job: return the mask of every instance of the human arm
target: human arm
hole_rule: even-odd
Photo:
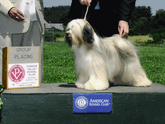
[[[8,12],[13,6],[14,8],[14,5],[8,0],[0,0],[0,12],[7,17],[9,17]]]
[[[135,4],[136,0],[120,0],[119,7],[119,23],[118,25],[119,35],[122,37],[126,36],[129,32],[129,27],[128,22],[131,17],[132,12],[135,6]]]
[[[126,36],[129,32],[129,27],[128,22],[121,20],[120,19],[118,26],[119,36],[122,37]]]
[[[16,20],[16,21],[20,21],[19,22],[24,20],[24,16],[22,12],[18,9],[15,7],[14,6],[9,0],[0,0],[0,12],[4,15],[9,18],[10,17]]]

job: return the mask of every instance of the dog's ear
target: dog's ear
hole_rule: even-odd
[[[88,24],[87,23],[84,27],[83,32],[83,37],[84,41],[85,41],[90,44],[92,44],[94,41],[93,35],[93,31],[92,27]]]

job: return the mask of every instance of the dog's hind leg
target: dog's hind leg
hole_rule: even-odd
[[[136,59],[135,59],[131,61],[127,61],[125,62],[125,66],[123,74],[121,79],[122,79],[123,82],[125,82],[130,85],[134,86],[138,86],[145,87],[150,86],[152,82],[148,79],[144,71],[141,66],[139,61],[137,57]]]
[[[124,67],[123,66],[122,74],[119,75],[121,75],[117,82],[119,84],[125,85],[142,86],[150,86],[152,82],[148,79],[145,73],[140,64],[140,62],[136,52],[136,49],[131,42],[125,39],[120,38],[117,34],[114,40],[114,44],[116,48],[117,49],[118,49]],[[121,80],[121,82],[118,81]]]

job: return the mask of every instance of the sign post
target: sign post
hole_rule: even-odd
[[[5,47],[7,48],[3,48],[3,71],[2,82],[3,86],[7,89],[12,89],[29,88],[33,88],[40,87],[40,47]]]

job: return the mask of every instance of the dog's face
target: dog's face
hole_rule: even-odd
[[[66,30],[65,38],[67,43],[68,43],[71,47],[73,43],[74,44],[80,47],[81,45],[86,43],[91,44],[93,43],[94,39],[93,40],[94,35],[94,31],[91,25],[86,21],[82,19],[75,19],[77,20],[72,20],[72,21],[68,23]]]

